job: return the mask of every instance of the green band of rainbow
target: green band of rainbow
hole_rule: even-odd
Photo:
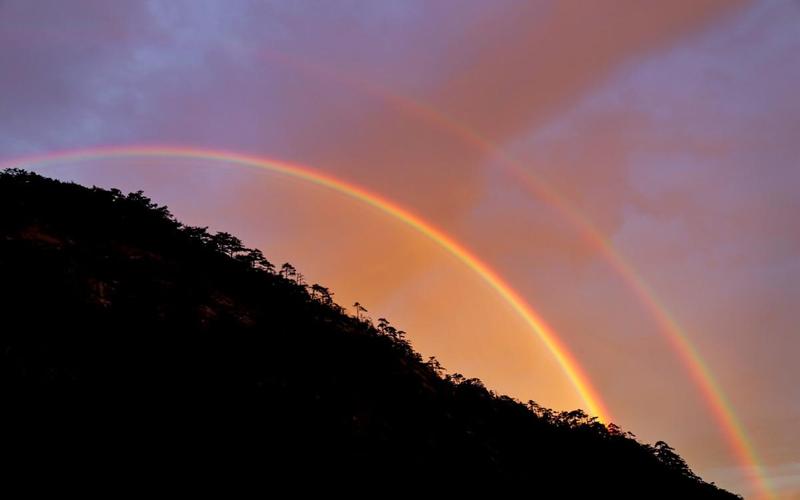
[[[219,162],[261,169],[285,175],[328,188],[364,203],[404,223],[424,235],[464,264],[500,295],[538,336],[555,358],[590,413],[597,416],[603,422],[610,422],[609,414],[601,398],[576,360],[554,331],[501,276],[459,242],[419,216],[383,197],[354,184],[308,167],[225,151],[173,146],[132,146],[128,147],[106,147],[58,152],[8,161],[0,163],[0,169],[16,167],[21,168],[41,167],[55,163],[120,158],[148,157],[194,159]]]

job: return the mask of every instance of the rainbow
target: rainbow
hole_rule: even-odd
[[[551,186],[529,173],[522,163],[471,128],[462,124],[429,105],[423,104],[413,99],[393,93],[370,82],[346,75],[316,63],[289,57],[278,52],[266,51],[262,54],[269,60],[293,67],[301,71],[357,89],[388,104],[404,113],[418,118],[460,139],[483,153],[490,154],[532,194],[544,202],[571,223],[588,243],[599,252],[652,317],[669,344],[683,363],[738,461],[747,472],[749,480],[760,498],[771,498],[775,496],[760,466],[761,461],[721,386],[717,383],[708,365],[690,341],[689,336],[635,269],[631,266],[609,240],[564,196]]]
[[[357,185],[308,167],[277,161],[272,159],[245,155],[227,151],[185,147],[149,145],[139,146],[106,147],[56,152],[42,155],[25,157],[0,163],[0,169],[42,167],[56,163],[121,158],[144,158],[148,157],[190,159],[219,162],[264,170],[288,176],[328,188],[372,207],[411,227],[431,240],[473,271],[509,304],[545,345],[555,358],[590,413],[597,416],[601,422],[610,422],[610,416],[602,400],[575,358],[553,330],[501,276],[464,246],[426,220],[386,198],[371,192]]]

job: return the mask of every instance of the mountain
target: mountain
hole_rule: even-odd
[[[399,330],[383,319],[372,322],[361,308],[349,314],[333,300],[333,292],[320,285],[307,286],[291,264],[275,267],[258,251],[245,248],[235,236],[183,225],[140,192],[129,194],[56,181],[20,170],[0,172],[0,346],[5,435],[2,453],[18,473],[54,474],[90,481],[113,478],[117,487],[152,480],[199,481],[209,477],[224,478],[268,492],[278,484],[323,485],[388,494],[402,487],[511,490],[542,498],[738,498],[698,478],[668,444],[644,445],[615,425],[605,426],[579,410],[558,412],[494,393],[477,380],[445,372],[434,358],[422,360]]]

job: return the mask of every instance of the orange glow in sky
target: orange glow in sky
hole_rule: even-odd
[[[0,165],[17,158],[41,173],[82,183],[144,191],[187,223],[235,233],[275,263],[292,262],[309,280],[329,287],[344,307],[356,301],[405,330],[423,356],[435,355],[449,371],[478,377],[495,390],[561,410],[581,407],[610,418],[645,441],[667,440],[703,478],[749,497],[800,498],[800,401],[796,307],[800,300],[800,232],[793,231],[800,209],[800,99],[800,8],[792,2],[756,3],[723,0],[486,2],[465,0],[327,3],[279,2],[131,2],[123,7],[93,0],[55,2],[46,10],[13,0],[0,3],[0,95],[14,97],[0,101]]]

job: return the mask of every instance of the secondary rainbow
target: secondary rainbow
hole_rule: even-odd
[[[566,346],[533,308],[496,272],[464,246],[426,220],[388,199],[356,185],[309,167],[282,162],[267,158],[245,155],[228,151],[172,146],[149,145],[135,146],[108,147],[63,151],[0,162],[0,169],[42,167],[56,163],[121,158],[147,157],[193,159],[231,164],[260,169],[289,176],[328,188],[366,204],[404,223],[424,235],[464,264],[478,275],[508,303],[545,345],[555,358],[590,413],[603,422],[610,422],[610,416],[599,394],[593,387],[584,371]]]
[[[604,236],[567,198],[551,186],[529,173],[520,162],[471,128],[462,124],[429,105],[389,91],[372,83],[331,69],[319,64],[290,57],[274,51],[264,51],[263,55],[266,59],[286,65],[321,78],[340,83],[374,97],[409,115],[417,118],[453,135],[483,153],[491,154],[503,168],[520,181],[527,191],[546,203],[575,227],[585,240],[601,254],[656,322],[668,343],[682,361],[739,462],[749,474],[749,479],[761,498],[773,498],[774,494],[763,473],[758,456],[724,391],[716,381],[707,364],[689,339],[688,335],[639,274],[624,258],[609,239]]]

